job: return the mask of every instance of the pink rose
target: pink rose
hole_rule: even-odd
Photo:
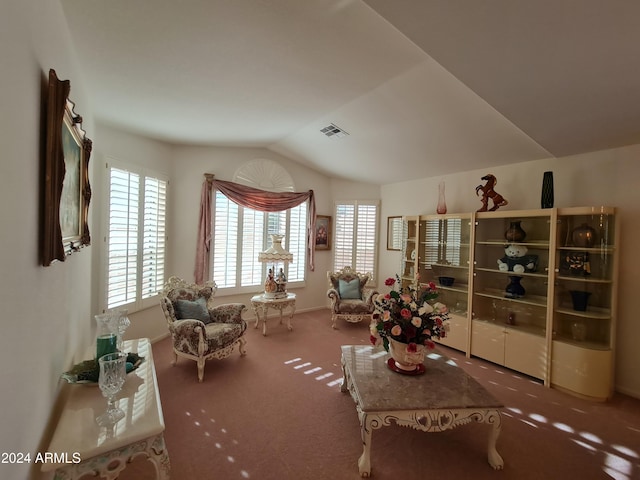
[[[400,314],[404,319],[408,319],[412,317],[412,314],[410,310],[406,308],[402,308],[400,312]]]
[[[385,285],[388,286],[393,286],[395,283],[395,279],[391,278],[387,278],[385,281]]]
[[[395,325],[391,330],[391,334],[395,336],[399,336],[402,332],[402,330],[400,326],[399,325]]]

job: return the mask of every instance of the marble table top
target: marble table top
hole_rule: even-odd
[[[358,405],[363,412],[372,412],[406,410],[467,409],[478,409],[501,408],[502,404],[481,385],[454,362],[437,349],[430,352],[424,360],[425,374],[412,376],[391,371],[386,364],[390,356],[383,348],[363,345],[345,345],[341,347],[343,361],[352,380]]]
[[[76,452],[83,461],[110,451],[162,433],[165,428],[153,361],[151,344],[148,338],[124,341],[124,351],[137,353],[145,359],[138,369],[128,374],[122,390],[117,396],[117,406],[125,411],[126,416],[109,430],[97,425],[95,418],[106,410],[107,402],[97,385],[64,385],[62,394],[67,396],[58,423],[48,448],[49,452]],[[52,462],[43,464],[42,471],[54,470],[62,465]]]

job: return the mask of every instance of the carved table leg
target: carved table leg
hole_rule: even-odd
[[[267,336],[267,315],[269,306],[265,305],[262,308],[262,323],[263,327],[262,332],[263,336]]]
[[[494,469],[498,470],[503,468],[504,462],[496,448],[496,442],[501,430],[501,417],[499,411],[495,410],[488,414],[487,422],[491,424],[492,427],[489,433],[488,446],[488,462]]]
[[[342,368],[343,376],[343,380],[340,387],[341,392],[344,393],[348,392],[348,388],[347,384],[348,380],[348,375],[346,367],[346,363],[343,355],[342,354],[341,359]]]
[[[361,434],[363,446],[363,452],[358,461],[358,466],[361,477],[369,477],[371,473],[370,451],[372,436],[372,429],[369,418],[365,412],[359,412],[361,428]]]
[[[295,311],[295,302],[293,302],[290,306],[291,310],[288,320],[288,330],[291,331],[293,330],[292,321]]]
[[[254,328],[257,329],[259,324],[260,320],[259,312],[260,308],[255,302],[252,306],[254,313],[254,314],[256,318],[256,322]]]

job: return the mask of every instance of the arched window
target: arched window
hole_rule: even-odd
[[[214,190],[212,214],[211,271],[220,293],[233,293],[256,292],[256,286],[263,285],[267,266],[258,261],[258,254],[269,246],[269,234],[275,233],[284,234],[283,247],[294,255],[293,263],[283,266],[288,279],[288,288],[294,288],[305,280],[307,224],[308,206],[306,202],[288,210],[277,212],[264,212],[240,206],[230,200],[218,190]],[[233,182],[264,190],[278,192],[294,192],[295,188],[291,177],[283,167],[274,161],[265,159],[255,159],[240,166],[234,176]]]

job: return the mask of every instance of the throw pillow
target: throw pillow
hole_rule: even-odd
[[[344,280],[340,279],[339,282],[339,292],[341,299],[361,299],[360,282],[358,278],[355,278],[348,282]]]
[[[207,308],[206,299],[201,297],[194,301],[178,299],[175,304],[176,318],[180,320],[183,319],[194,319],[202,321],[206,324],[211,321],[209,312]]]

